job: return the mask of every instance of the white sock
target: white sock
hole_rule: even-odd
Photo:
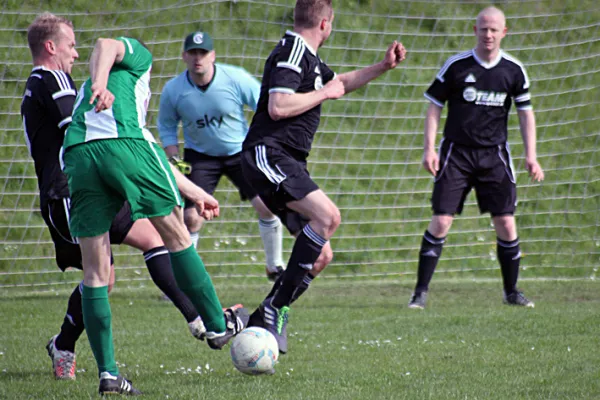
[[[196,248],[199,240],[199,232],[193,232],[189,234],[192,242],[193,247]]]
[[[270,220],[259,219],[259,230],[263,242],[265,253],[267,269],[271,272],[275,272],[278,266],[284,267],[284,265],[282,254],[282,238],[283,232],[282,225],[279,218],[275,217]]]

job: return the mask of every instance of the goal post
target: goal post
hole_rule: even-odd
[[[422,95],[447,57],[475,46],[473,27],[476,14],[489,3],[482,1],[367,0],[335,3],[334,31],[318,54],[338,74],[378,62],[393,39],[401,41],[408,50],[407,60],[397,69],[340,100],[326,102],[309,161],[310,175],[341,209],[342,224],[331,241],[336,257],[324,277],[370,277],[415,275],[420,241],[431,216],[430,201],[433,180],[421,167],[424,117],[428,102]],[[600,83],[600,7],[594,1],[519,1],[499,2],[507,17],[508,34],[502,47],[525,65],[531,81],[532,100],[537,121],[538,157],[547,177],[542,184],[529,182],[524,166],[523,147],[514,106],[509,121],[509,139],[517,174],[518,193],[517,224],[524,255],[522,276],[530,278],[595,278],[600,260],[600,176],[598,94]],[[50,11],[74,21],[80,55],[72,74],[79,87],[88,73],[87,62],[95,38],[129,35],[143,39],[154,55],[151,84],[153,95],[148,118],[150,130],[157,136],[156,121],[159,96],[164,83],[186,68],[181,59],[183,37],[192,30],[206,30],[214,38],[217,61],[241,66],[260,79],[266,57],[293,20],[293,0],[149,1],[88,2],[57,0]],[[0,70],[0,223],[0,289],[50,289],[82,279],[78,271],[62,274],[55,265],[53,244],[39,212],[39,200],[34,167],[26,148],[19,111],[22,93],[31,65],[25,29],[40,11],[38,2],[0,2],[0,51],[4,58]],[[264,258],[255,213],[248,203],[242,203],[235,188],[224,177],[215,193],[222,206],[222,216],[203,227],[198,249],[213,277],[263,278]],[[479,215],[473,193],[469,195],[463,215],[455,220],[437,271],[452,277],[499,278],[494,232],[489,217]],[[125,246],[114,247],[118,280],[134,282],[149,279],[140,253]],[[286,258],[294,241],[289,235],[283,240]]]

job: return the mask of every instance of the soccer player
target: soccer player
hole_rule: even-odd
[[[319,124],[322,103],[328,99],[338,99],[345,94],[361,87],[396,66],[405,59],[406,52],[403,46],[395,41],[388,48],[382,61],[365,68],[337,76],[317,55],[317,50],[330,35],[334,18],[331,0],[298,0],[295,6],[293,31],[287,31],[271,53],[265,64],[259,103],[248,134],[243,144],[242,163],[244,175],[266,204],[297,237],[287,267],[280,280],[251,317],[250,325],[262,325],[275,335],[281,352],[287,352],[286,326],[290,304],[304,292],[310,282],[328,263],[318,260],[331,251],[329,240],[339,225],[341,218],[338,208],[310,177],[307,168],[307,159],[315,133]]]
[[[527,299],[516,287],[521,254],[514,216],[516,204],[516,179],[507,142],[507,121],[512,99],[516,104],[525,151],[526,167],[532,179],[538,182],[544,180],[544,173],[537,160],[536,151],[536,127],[529,89],[530,82],[524,67],[519,61],[501,50],[500,45],[507,32],[503,11],[489,6],[479,13],[474,30],[477,41],[476,48],[450,57],[446,62],[425,94],[430,103],[426,114],[423,164],[426,170],[434,176],[434,186],[432,198],[433,217],[423,237],[419,255],[418,278],[415,290],[409,301],[409,308],[424,309],[430,282],[455,214],[460,214],[467,194],[474,187],[481,213],[490,212],[497,236],[497,253],[504,285],[504,303],[512,305],[533,307],[534,303]],[[439,153],[434,148],[436,134],[442,109],[446,101],[450,105]]]
[[[185,38],[182,57],[187,66],[187,70],[166,83],[161,95],[158,119],[159,134],[167,156],[177,165],[192,169],[186,176],[212,196],[221,177],[225,174],[238,189],[242,200],[249,199],[259,216],[259,231],[264,245],[267,277],[274,281],[283,269],[282,246],[282,226],[280,221],[264,204],[242,175],[240,155],[242,144],[248,130],[243,108],[245,104],[255,110],[260,92],[260,83],[242,68],[220,63],[215,64],[215,53],[211,36],[205,32],[193,32]],[[184,218],[193,242],[196,247],[203,220],[190,200],[186,200]],[[180,120],[184,130],[184,156],[182,164],[178,158],[179,154],[177,136]]]
[[[71,21],[46,12],[36,18],[28,28],[28,40],[34,67],[27,82],[21,110],[28,148],[34,160],[40,193],[41,214],[49,229],[55,248],[56,263],[61,270],[71,267],[82,269],[81,253],[77,241],[70,233],[68,223],[70,203],[67,179],[60,168],[59,157],[65,131],[69,124],[77,91],[70,75],[73,63],[77,59],[76,42]],[[177,286],[171,267],[168,253],[158,233],[146,218],[133,222],[127,202],[113,220],[110,229],[110,239],[113,244],[125,243],[142,251],[151,277],[157,286],[171,299],[185,317],[191,332],[196,338],[202,339],[205,329],[193,304]],[[57,379],[75,379],[75,344],[84,329],[81,300],[81,285],[78,285],[70,296],[67,311],[59,334],[51,338],[47,346],[48,352],[53,361],[54,374]],[[114,283],[114,271],[111,263],[109,290]]]
[[[64,139],[64,164],[71,196],[70,225],[72,235],[78,238],[82,253],[84,277],[82,288],[83,317],[88,338],[97,363],[100,377],[99,394],[140,394],[129,382],[120,375],[114,355],[108,288],[110,269],[110,248],[109,233],[110,223],[125,200],[129,202],[133,221],[147,217],[159,233],[168,251],[177,284],[192,302],[202,319],[206,328],[205,336],[211,349],[220,349],[247,324],[248,316],[245,309],[236,307],[223,311],[210,277],[193,246],[183,220],[181,193],[187,198],[192,199],[206,220],[219,215],[219,206],[216,200],[183,176],[175,167],[171,167],[162,149],[156,144],[153,136],[145,127],[147,109],[150,97],[149,79],[153,56],[138,40],[123,37],[116,39],[98,39],[90,59],[90,77],[82,86],[77,97],[71,122]]]

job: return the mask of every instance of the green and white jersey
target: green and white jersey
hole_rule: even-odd
[[[71,123],[66,132],[64,142],[64,149],[93,140],[130,138],[146,140],[150,142],[156,142],[150,131],[145,128],[147,111],[151,93],[149,84],[152,61],[152,54],[138,41],[132,38],[120,37],[116,39],[125,44],[125,54],[122,61],[114,65],[109,74],[107,89],[116,97],[111,108],[98,113],[94,109],[94,105],[90,104],[92,82],[90,78],[82,85],[76,100]]]

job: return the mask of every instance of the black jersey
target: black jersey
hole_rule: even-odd
[[[497,59],[490,63],[486,63],[479,59],[473,49],[456,55],[448,59],[425,94],[430,101],[442,108],[447,100],[449,108],[443,136],[453,142],[472,147],[487,147],[502,144],[507,141],[507,122],[510,108],[513,98],[518,111],[532,108],[529,90],[529,80],[523,65],[516,59],[501,50]]]
[[[268,58],[265,64],[259,102],[248,133],[243,145],[244,150],[251,148],[259,144],[263,144],[286,151],[296,158],[305,159],[310,151],[312,142],[320,121],[321,105],[316,106],[300,115],[275,121],[271,118],[268,111],[269,95],[275,92],[292,94],[297,93],[305,93],[321,89],[324,85],[335,77],[334,73],[318,56],[315,50],[311,48],[299,34],[288,30]]]
[[[77,92],[72,78],[66,72],[55,70],[50,70],[38,65],[32,71],[27,81],[21,108],[26,143],[34,161],[42,205],[49,199],[59,199],[69,196],[67,180],[62,171],[59,159],[64,138],[64,133],[70,122],[74,103]]]

